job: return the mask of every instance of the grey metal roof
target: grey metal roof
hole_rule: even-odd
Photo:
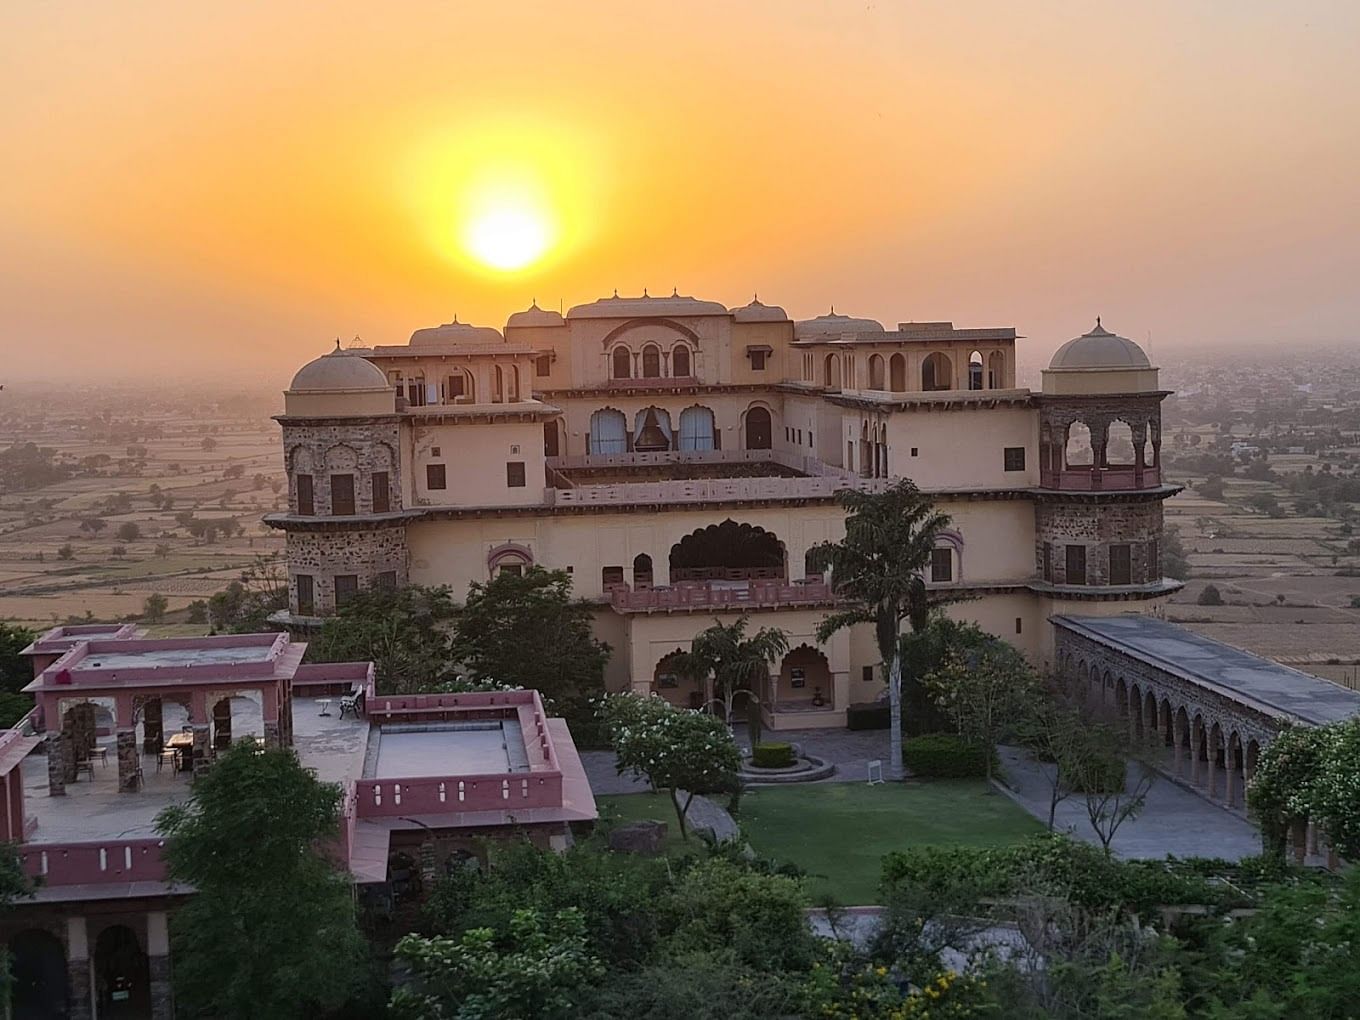
[[[1053,616],[1054,625],[1103,643],[1152,666],[1195,683],[1277,718],[1291,718],[1317,725],[1343,720],[1360,713],[1359,693],[1150,616],[1122,615],[1106,617]]]

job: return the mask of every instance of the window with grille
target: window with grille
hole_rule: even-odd
[[[335,595],[335,603],[337,608],[344,606],[358,594],[358,575],[338,575],[334,577]]]
[[[297,511],[299,515],[314,515],[314,499],[313,476],[309,474],[301,474],[296,476],[297,500]]]
[[[372,476],[372,508],[374,513],[387,513],[390,509],[390,493],[389,474],[385,472],[374,472]]]
[[[525,462],[507,462],[506,467],[507,487],[525,487],[526,481]]]
[[[947,547],[933,549],[931,559],[931,582],[949,582],[953,580],[953,550]]]
[[[446,466],[442,464],[431,464],[426,466],[426,487],[430,490],[444,490],[446,487]]]
[[[1132,583],[1131,547],[1127,544],[1110,545],[1109,552],[1109,583],[1113,585],[1127,585]]]
[[[1026,451],[1024,447],[1006,447],[1003,454],[1005,471],[1024,471],[1026,464]]]
[[[312,576],[299,574],[295,576],[295,583],[297,595],[297,610],[300,615],[313,615],[315,606],[314,595],[314,580]]]

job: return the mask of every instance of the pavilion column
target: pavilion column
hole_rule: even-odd
[[[150,979],[150,994],[151,1020],[174,1020],[174,1012],[171,980],[167,915],[164,911],[152,911],[147,914],[147,948]]]
[[[222,698],[214,704],[212,711],[213,745],[215,750],[224,750],[230,746],[232,739],[232,724],[230,699]]]
[[[196,777],[206,771],[210,764],[211,750],[211,740],[210,725],[196,721],[192,725],[193,772]]]
[[[1218,797],[1218,769],[1217,756],[1218,750],[1216,746],[1210,746],[1206,740],[1206,790],[1208,798],[1215,801]]]
[[[143,706],[143,751],[148,754],[159,754],[164,744],[163,711],[162,703],[160,698],[148,698]]]
[[[1173,756],[1172,772],[1173,776],[1180,777],[1182,774],[1182,735],[1180,727],[1176,726],[1173,718],[1172,731],[1172,744]]]
[[[136,792],[140,785],[140,759],[137,746],[134,708],[131,697],[127,695],[119,695],[115,704],[115,723],[116,745],[119,773],[119,788],[121,793]]]
[[[1202,731],[1191,729],[1190,753],[1191,757],[1189,778],[1192,783],[1197,786],[1202,782],[1202,771],[1201,754],[1205,738]]]
[[[64,730],[50,733],[47,739],[47,756],[49,787],[49,796],[64,796],[66,792],[67,761],[71,754],[71,744],[70,735]]]
[[[1237,769],[1234,756],[1230,746],[1225,753],[1225,804],[1231,808],[1237,806],[1238,785],[1237,778]]]
[[[92,1004],[91,973],[86,918],[82,916],[67,917],[67,940],[68,1020],[93,1020]]]
[[[140,785],[140,758],[135,729],[120,728],[116,732],[116,746],[118,762],[120,793],[136,793]]]

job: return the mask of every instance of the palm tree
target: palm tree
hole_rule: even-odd
[[[692,641],[690,651],[677,654],[672,661],[677,672],[705,683],[711,678],[725,711],[724,720],[730,722],[733,698],[741,690],[752,692],[752,700],[758,701],[755,691],[759,680],[769,675],[769,666],[788,650],[788,640],[784,632],[776,628],[763,628],[748,638],[745,633],[750,618],[745,615],[730,624],[724,624],[716,618],[713,625],[696,635]]]
[[[929,567],[938,537],[950,524],[949,516],[939,511],[911,480],[903,479],[881,493],[866,493],[850,489],[840,490],[838,497],[847,514],[844,540],[836,543],[822,543],[808,551],[812,570],[831,570],[831,585],[844,607],[828,615],[818,628],[818,640],[824,642],[839,630],[860,623],[874,623],[876,640],[888,677],[891,722],[889,774],[894,781],[903,779],[901,709],[902,661],[899,638],[904,619],[914,632],[926,628],[933,607],[959,599],[956,595],[934,592],[926,588],[923,572]]]

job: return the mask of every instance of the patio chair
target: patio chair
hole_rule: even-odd
[[[157,772],[161,771],[164,764],[169,763],[174,771],[179,768],[180,753],[179,749],[175,748],[163,747],[157,755]]]
[[[358,716],[358,704],[359,696],[355,694],[340,696],[339,702],[340,704],[340,718],[343,719],[347,713],[353,715],[357,720]]]
[[[76,779],[78,781],[82,772],[88,773],[92,782],[94,779],[93,761],[89,758],[81,758],[76,761],[75,765]]]
[[[108,759],[108,748],[105,746],[96,746],[90,750],[90,758],[98,757],[102,766],[107,767]]]

